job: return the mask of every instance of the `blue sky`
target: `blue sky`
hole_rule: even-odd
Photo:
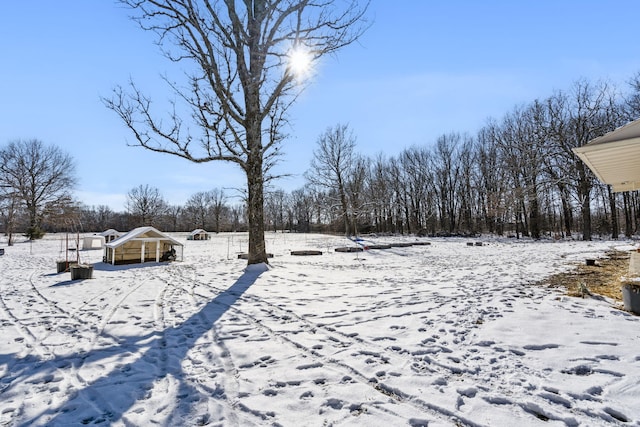
[[[491,117],[499,118],[517,105],[551,95],[555,89],[567,90],[577,79],[608,80],[623,88],[626,81],[640,69],[640,46],[637,26],[640,4],[637,0],[545,0],[531,1],[467,0],[373,0],[367,17],[374,23],[361,40],[319,63],[314,79],[291,110],[291,123],[278,172],[292,175],[275,185],[288,191],[304,186],[304,177],[318,136],[330,126],[347,122],[358,141],[358,152],[372,157],[382,152],[391,157],[409,146],[432,144],[438,136],[452,131],[474,133]],[[128,17],[128,11],[109,0],[28,0],[4,2],[0,19],[0,146],[13,140],[36,138],[64,149],[76,159],[78,179],[77,198],[87,205],[105,205],[122,212],[127,191],[142,184],[156,186],[170,203],[183,205],[192,193],[221,187],[231,196],[234,188],[244,187],[244,176],[236,166],[219,162],[200,164],[126,145],[134,140],[115,115],[102,104],[99,97],[108,95],[117,84],[125,85],[130,78],[146,87],[154,98],[165,99],[169,96],[158,78],[159,74],[176,72],[153,44],[153,36],[140,30]]]

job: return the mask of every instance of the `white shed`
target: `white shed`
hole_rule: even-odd
[[[120,237],[123,233],[120,232],[114,229],[108,229],[99,234],[105,238],[105,243],[111,242],[112,241]]]
[[[210,234],[206,231],[203,229],[195,229],[187,236],[187,240],[209,240],[210,238]]]
[[[137,228],[122,236],[112,241],[105,244],[104,258],[104,262],[115,264],[120,264],[141,263],[153,261],[157,262],[183,259],[183,244],[171,237],[152,227],[148,226]]]
[[[101,235],[96,234],[89,236],[83,236],[82,250],[101,249],[104,247],[105,241],[105,237]]]

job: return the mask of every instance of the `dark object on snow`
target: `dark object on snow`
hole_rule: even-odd
[[[364,248],[365,250],[374,249],[390,249],[391,247],[391,245],[385,244],[373,244],[371,245],[365,245]]]
[[[586,265],[589,266],[595,266],[595,259],[586,259]]]
[[[475,246],[483,246],[483,242],[475,242]]]
[[[399,242],[395,243],[391,243],[390,246],[393,247],[408,247],[413,246],[413,243],[407,242]]]
[[[622,285],[622,293],[625,311],[626,310],[630,311],[635,314],[640,315],[640,284],[636,283],[627,283]]]
[[[176,251],[172,246],[172,248],[168,250],[162,255],[161,260],[162,261],[174,261],[176,258]]]
[[[238,259],[248,259],[249,255],[248,253],[240,253],[242,254],[238,254]],[[273,254],[269,253],[267,253],[267,258],[273,258],[274,256]]]
[[[75,262],[68,261],[62,260],[64,261],[57,261],[57,273],[68,272],[70,271],[70,267],[78,264],[74,261]]]
[[[70,267],[71,276],[71,280],[86,279],[92,279],[93,267],[94,266],[85,264],[75,264]]]
[[[295,251],[291,251],[291,255],[298,256],[305,256],[318,255],[322,255],[323,252],[318,250],[297,250]]]
[[[343,252],[347,253],[352,252],[362,252],[363,250],[363,248],[361,247],[357,247],[351,246],[349,247],[341,247],[335,248],[335,251],[338,252]]]

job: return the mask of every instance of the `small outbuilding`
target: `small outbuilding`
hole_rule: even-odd
[[[83,250],[102,249],[105,243],[105,237],[99,234],[95,234],[90,236],[83,236],[82,247]]]
[[[187,236],[187,240],[208,240],[210,239],[210,235],[208,232],[203,229],[197,229],[195,230],[194,230]]]
[[[105,243],[111,242],[112,241],[120,237],[123,233],[120,232],[114,229],[108,229],[99,234],[104,237]]]
[[[103,261],[112,264],[124,264],[181,260],[183,259],[183,244],[170,236],[150,226],[137,228],[122,236],[110,242],[105,243],[105,247]]]

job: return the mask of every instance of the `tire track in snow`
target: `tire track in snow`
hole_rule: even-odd
[[[88,356],[102,354],[96,345],[100,337],[104,337],[117,344],[118,338],[105,333],[105,329],[116,313],[136,291],[147,284],[144,278],[135,281],[135,286],[130,287],[113,302],[114,298],[103,296],[122,289],[122,286],[115,285],[85,301],[72,311],[65,310],[60,305],[43,294],[34,283],[34,277],[42,272],[35,267],[27,276],[4,278],[0,294],[0,308],[23,338],[24,346],[39,355],[43,363],[34,373],[20,369],[21,359],[8,360],[7,370],[12,375],[3,377],[0,393],[15,387],[31,384],[44,395],[53,395],[61,393],[65,396],[76,391],[85,389],[92,380],[84,378],[81,374]],[[79,404],[92,408],[95,413],[113,413],[109,400],[95,396],[81,395]],[[14,416],[24,416],[24,402],[12,406],[10,402],[5,402],[8,407],[3,411]],[[56,354],[55,348],[68,342],[81,350],[72,354]],[[98,311],[86,310],[87,316],[80,315],[96,299],[103,299],[110,302]],[[7,299],[6,294],[14,296],[10,305]],[[24,318],[24,313],[29,313],[28,317]],[[82,345],[77,342],[82,341],[87,344]],[[34,418],[30,422],[36,422],[38,418]],[[18,308],[19,314],[13,311]],[[6,292],[8,286],[10,291]]]
[[[18,368],[22,361],[18,358],[7,363],[10,375],[3,376],[0,391],[0,396],[15,386],[31,385],[43,393],[62,393],[66,395],[67,391],[61,389],[64,385],[77,389],[85,388],[86,382],[79,376],[79,370],[84,361],[83,357],[64,358],[60,360],[56,360],[52,352],[45,346],[41,342],[22,321],[16,317],[6,303],[0,291],[0,308],[13,322],[13,326],[17,328],[20,334],[28,341],[23,344],[32,351],[36,351],[43,363],[36,371],[32,372]],[[24,414],[26,402],[22,399],[17,405],[11,406],[12,400],[3,402],[8,406],[3,409],[3,413],[10,413],[16,416]],[[98,410],[96,403],[91,399],[83,399],[83,404]]]
[[[420,411],[440,419],[448,421],[456,420],[460,426],[479,427],[478,424],[450,410],[422,400],[415,395],[386,385],[374,377],[369,377],[350,364],[332,356],[323,355],[318,349],[310,348],[296,340],[289,338],[288,334],[276,331],[254,315],[232,305],[223,305],[224,309],[248,320],[254,328],[264,331],[272,340],[284,342],[316,361],[306,364],[313,367],[316,363],[330,366],[336,371],[344,373],[343,377],[350,377],[360,383],[374,390],[381,395],[395,400],[399,403],[411,406]],[[335,334],[341,338],[332,338],[346,348],[353,348],[361,355],[372,357],[379,357],[386,349],[376,345],[380,352],[368,350],[372,343],[355,336],[343,333],[332,328],[315,324],[279,306],[254,295],[242,294],[238,300],[268,307],[271,312],[278,311],[286,318],[294,318],[302,325],[302,329],[307,333],[315,335],[316,331],[320,329],[327,333],[330,340]],[[188,278],[196,284],[213,290],[218,294],[225,291],[225,289],[200,280]],[[210,300],[210,296],[194,292],[194,295],[206,300]],[[376,409],[386,412],[393,413],[388,407],[376,406]],[[402,362],[395,362],[388,360],[384,362],[392,365],[406,363],[406,359]],[[176,282],[183,282],[187,278],[183,276],[177,276]],[[357,348],[361,345],[366,348]]]
[[[378,392],[403,402],[413,402],[412,405],[423,410],[427,408],[447,419],[456,418],[465,425],[477,425],[474,421],[466,419],[458,410],[458,405],[443,407],[424,400],[414,394],[389,385],[382,379],[365,375],[349,362],[345,362],[333,356],[323,354],[321,349],[302,344],[298,336],[302,330],[315,334],[317,330],[323,330],[335,342],[360,351],[350,352],[351,356],[358,354],[378,358],[389,353],[390,347],[339,331],[334,328],[311,322],[287,309],[254,295],[244,294],[240,301],[250,302],[257,307],[269,307],[260,309],[275,321],[279,319],[289,322],[295,322],[302,327],[292,334],[275,330],[265,324],[264,320],[239,308],[231,306],[226,308],[250,320],[254,327],[266,331],[271,339],[284,341],[309,355],[313,355],[323,363],[332,364],[357,376],[361,383],[371,383]],[[454,377],[462,373],[476,377],[481,382],[480,367],[476,361],[467,366],[466,357],[474,355],[467,346],[458,345],[457,350],[466,349],[464,358],[448,357],[449,363],[439,360],[427,353],[413,352],[394,353],[382,362],[394,366],[410,363],[429,372],[429,376]],[[488,320],[495,314],[490,310],[476,311],[470,301],[466,300],[455,310],[467,315],[460,325],[454,324],[466,334],[472,332],[472,326],[464,324],[473,322]],[[530,298],[530,294],[524,294],[522,289],[511,290],[496,286],[487,288],[478,284],[471,290],[475,297],[479,297],[472,291],[482,288],[482,297],[489,297],[494,301],[509,301],[519,295]],[[440,298],[440,302],[427,310],[410,311],[406,314],[415,315],[426,312],[433,314],[434,309],[450,310],[452,302],[460,303],[455,296],[448,298]],[[502,395],[510,395],[510,389],[507,384],[494,391]],[[201,280],[200,285],[208,287],[219,293],[224,290]],[[501,406],[509,405],[520,409],[524,404],[514,401],[501,403]],[[477,392],[479,396],[489,389],[474,386],[473,398]],[[458,403],[463,396],[466,389],[458,392]],[[442,333],[447,334],[453,330],[441,328]],[[536,400],[538,396],[530,395],[531,399]],[[455,338],[464,341],[465,336]],[[459,366],[462,361],[464,366]],[[383,318],[388,316],[377,316]]]
[[[239,400],[238,370],[231,359],[229,350],[221,339],[213,322],[200,309],[196,314],[200,320],[196,327],[201,331],[185,330],[185,341],[197,335],[204,339],[204,345],[194,342],[192,347],[178,363],[193,377],[197,379],[201,375],[215,379],[217,383],[215,388],[208,387],[205,383],[192,380],[191,384],[202,396],[211,396],[216,400],[226,401],[231,408],[236,407]],[[192,315],[191,308],[203,306],[210,301],[210,297],[196,294],[194,288],[197,282],[185,276],[188,274],[198,274],[194,271],[184,271],[185,267],[172,265],[167,271],[167,276],[162,279],[166,281],[166,286],[158,299],[162,304],[164,310],[169,310],[171,317],[175,317],[176,308],[171,305],[184,294],[190,302],[188,315]],[[235,410],[226,412],[226,418],[231,425],[242,425]],[[173,343],[168,343],[163,351],[168,351],[172,346],[186,345],[180,341]],[[165,331],[168,326],[164,320],[167,316],[163,314],[163,326]],[[190,288],[183,283],[193,283],[194,287]],[[219,350],[211,349],[212,345],[216,346]],[[174,319],[174,327],[178,320],[183,319]]]
[[[108,292],[119,287],[114,286],[85,302],[71,311],[66,310],[57,303],[43,294],[34,283],[34,276],[45,274],[40,270],[33,268],[30,273],[27,280],[29,291],[22,291],[18,292],[16,283],[24,283],[24,277],[13,278],[15,281],[13,287],[18,299],[18,305],[25,305],[38,314],[31,318],[37,318],[36,328],[26,322],[15,317],[17,323],[20,323],[23,328],[27,329],[33,338],[39,342],[42,348],[47,347],[44,343],[55,334],[61,334],[73,341],[83,340],[88,342],[88,346],[84,350],[89,351],[93,348],[97,335],[101,334],[101,329],[95,325],[96,312],[91,311],[89,316],[82,316],[78,314],[91,302]],[[31,331],[41,326],[44,332]],[[54,353],[50,348],[48,353]],[[27,297],[27,304],[23,301]]]

